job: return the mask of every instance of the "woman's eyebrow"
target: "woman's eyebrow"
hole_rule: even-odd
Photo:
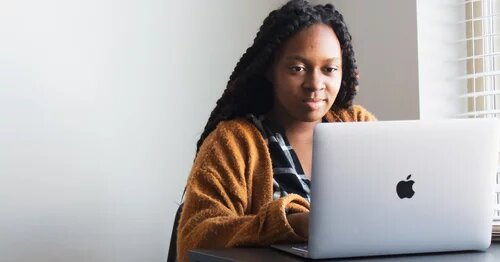
[[[309,61],[309,60],[303,57],[297,55],[293,55],[293,56],[286,57],[286,60],[296,60],[304,63],[308,63]],[[332,63],[337,63],[341,61],[342,60],[338,57],[331,57],[333,58],[328,58],[323,61],[325,62]]]
[[[327,59],[324,61],[329,62],[339,63],[341,62],[341,58],[337,57],[335,57]]]
[[[302,57],[297,55],[292,55],[294,56],[290,56],[286,57],[286,60],[297,60],[305,63],[309,61],[308,60]]]

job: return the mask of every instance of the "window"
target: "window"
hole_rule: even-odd
[[[467,52],[467,56],[458,60],[464,62],[467,69],[467,74],[460,78],[467,82],[464,94],[460,97],[466,105],[466,112],[461,112],[460,117],[474,118],[481,117],[500,117],[500,8],[500,0],[465,0],[465,19],[463,22],[466,28],[464,41],[466,41]],[[500,168],[497,169],[496,206],[494,212],[494,222],[500,222]]]

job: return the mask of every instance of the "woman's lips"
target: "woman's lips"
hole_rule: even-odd
[[[323,106],[326,102],[326,99],[318,98],[307,98],[309,99],[304,99],[303,101],[307,106],[308,107],[312,110],[316,110]]]

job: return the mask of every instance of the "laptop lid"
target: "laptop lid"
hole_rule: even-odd
[[[328,258],[464,250],[484,250],[490,245],[494,198],[494,186],[497,167],[500,128],[499,121],[492,119],[462,119],[434,121],[398,121],[351,123],[326,123],[317,125],[314,134],[309,247],[309,258]]]

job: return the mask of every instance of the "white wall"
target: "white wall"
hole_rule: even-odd
[[[360,72],[360,89],[354,103],[363,105],[377,116],[381,120],[419,119],[419,72],[417,44],[417,23],[416,0],[317,0],[313,3],[333,3],[338,10],[342,13],[353,38],[353,43]]]
[[[458,22],[465,20],[464,2],[460,2],[455,0],[417,0],[418,26],[418,49],[420,93],[420,115],[421,119],[430,119],[455,118],[461,113],[466,112],[466,100],[457,99],[458,96],[466,92],[466,81],[458,80],[457,77],[466,74],[466,67],[465,62],[456,62],[457,59],[466,56],[466,42],[458,40],[465,38],[465,25]]]
[[[163,261],[167,255],[172,222],[194,155],[195,143],[236,62],[250,44],[265,15],[285,1],[235,1],[231,0],[201,1],[130,0],[124,1],[99,0],[2,1],[0,12],[0,169],[0,252],[2,261]]]
[[[264,17],[285,1],[235,1],[231,0],[199,1],[129,0],[125,1],[97,0],[2,1],[0,12],[0,182],[0,252],[2,261],[163,261],[168,251],[172,221],[193,159],[196,141],[236,62],[250,44]],[[454,74],[459,75],[461,67],[449,70],[448,58],[454,57],[456,50],[444,46],[448,38],[456,39],[448,21],[460,16],[459,10],[449,16],[449,4],[454,1],[418,0],[418,10],[414,0],[333,0],[345,16],[353,36],[361,73],[361,87],[357,102],[364,105],[383,120],[443,117],[454,114],[441,106],[439,101],[451,101]],[[418,11],[418,71],[416,60],[416,17]]]

